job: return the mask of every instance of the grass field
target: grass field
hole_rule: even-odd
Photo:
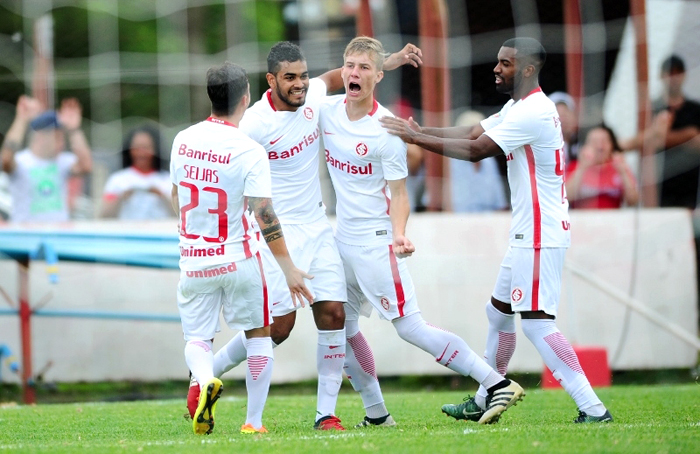
[[[617,386],[598,390],[599,395],[610,409],[615,419],[613,424],[575,425],[571,421],[577,414],[575,405],[563,391],[529,389],[523,402],[507,411],[498,424],[483,427],[471,422],[457,421],[440,414],[442,403],[458,403],[465,395],[456,391],[388,392],[385,396],[388,407],[399,424],[397,428],[350,429],[365,416],[359,397],[350,392],[341,392],[337,413],[349,429],[344,432],[320,432],[312,430],[315,395],[271,395],[263,418],[270,434],[241,436],[239,429],[245,418],[245,401],[237,391],[234,396],[223,396],[217,407],[217,422],[213,435],[193,436],[190,421],[184,419],[184,399],[110,403],[52,404],[33,406],[7,405],[0,407],[0,452],[102,453],[117,452],[173,453],[178,452],[243,453],[279,452],[284,454],[325,452],[342,453],[382,452],[393,453],[493,452],[590,453],[613,452],[700,453],[700,383],[683,385]]]

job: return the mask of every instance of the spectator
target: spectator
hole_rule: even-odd
[[[101,217],[117,217],[123,220],[161,219],[173,216],[173,211],[170,205],[170,196],[171,184],[169,174],[163,167],[160,155],[161,147],[160,133],[151,125],[143,125],[132,130],[125,138],[122,149],[123,169],[112,174],[106,182],[102,202]]]
[[[627,205],[635,205],[639,197],[636,181],[632,172],[625,160],[613,131],[604,124],[593,128],[587,133],[585,142],[581,148],[578,160],[570,163],[567,167],[566,186],[567,197],[572,208],[606,209],[622,207],[623,202]]]
[[[641,134],[631,139],[620,142],[623,150],[640,150],[643,145],[655,147],[663,154],[662,179],[659,188],[659,207],[685,207],[694,210],[698,204],[698,196],[700,169],[700,110],[700,103],[687,99],[682,91],[685,78],[685,62],[679,57],[673,54],[662,63],[661,76],[665,88],[662,97],[652,104],[653,115],[652,126],[647,130],[645,135]]]
[[[452,212],[476,212],[500,210],[508,209],[503,181],[498,168],[498,164],[495,157],[491,157],[478,162],[472,162],[453,159],[449,160],[452,204]],[[459,116],[456,121],[456,126],[470,128],[478,125],[486,117],[478,111],[466,111]]]
[[[42,107],[39,101],[27,96],[21,96],[18,100],[15,118],[8,131],[0,151],[1,168],[10,175],[11,189],[13,204],[10,218],[11,222],[40,221],[65,221],[69,219],[68,191],[68,180],[73,175],[81,175],[89,173],[93,167],[90,148],[86,138],[81,129],[82,109],[77,99],[64,99],[58,112],[51,110],[41,113]],[[23,149],[22,146],[27,128],[31,129],[28,147]],[[66,136],[73,152],[66,151]]]
[[[578,118],[575,101],[570,95],[564,92],[553,92],[548,96],[553,103],[554,101],[560,119],[565,151],[566,161],[568,163],[576,160],[578,156],[577,136],[578,130]]]

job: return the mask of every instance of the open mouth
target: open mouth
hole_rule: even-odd
[[[496,84],[500,84],[503,83],[503,79],[500,77],[496,76],[495,78],[495,82]]]
[[[361,89],[360,85],[356,83],[352,82],[350,82],[348,86],[349,91],[352,92],[356,93],[360,91]]]
[[[307,90],[301,89],[297,90],[292,90],[288,93],[292,96],[303,96]]]

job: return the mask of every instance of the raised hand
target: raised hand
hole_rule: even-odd
[[[23,95],[18,98],[16,109],[16,117],[22,121],[29,122],[37,116],[43,111],[43,107],[38,99],[29,96]]]
[[[82,120],[82,107],[76,98],[67,98],[62,101],[58,114],[59,121],[64,128],[68,130],[74,130],[80,128]]]
[[[416,46],[410,43],[409,42],[401,51],[391,54],[384,62],[384,70],[392,70],[404,65],[409,64],[417,68],[418,67],[423,64],[422,59],[422,51]]]

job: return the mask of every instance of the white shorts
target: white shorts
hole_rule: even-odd
[[[344,265],[348,291],[348,301],[345,306],[346,320],[357,320],[361,314],[369,317],[374,307],[383,319],[391,320],[419,312],[414,286],[406,264],[406,258],[397,258],[393,252],[391,245],[368,246],[354,246],[337,241],[339,251]]]
[[[177,294],[178,307],[182,323],[185,340],[212,340],[218,330],[219,314],[222,313],[224,320],[231,329],[246,330],[268,326],[271,322],[271,318],[267,294],[267,290],[262,272],[262,261],[259,253],[253,257],[239,262],[226,264],[197,271],[181,271]]]
[[[305,280],[306,285],[314,296],[314,302],[323,301],[330,301],[347,302],[347,294],[345,276],[342,263],[333,235],[333,230],[328,220],[324,218],[318,222],[306,224],[289,224],[282,227],[288,251],[296,267],[314,276],[313,280]],[[285,315],[299,308],[293,305],[290,292],[284,275],[264,240],[260,238],[260,252],[263,259],[264,270],[269,292],[273,316],[277,317]]]
[[[540,249],[509,247],[507,252],[502,262],[493,293],[495,299],[502,302],[511,304],[512,310],[516,312],[531,311],[542,311],[556,317],[560,298],[562,271],[566,252],[566,248],[546,248]]]

